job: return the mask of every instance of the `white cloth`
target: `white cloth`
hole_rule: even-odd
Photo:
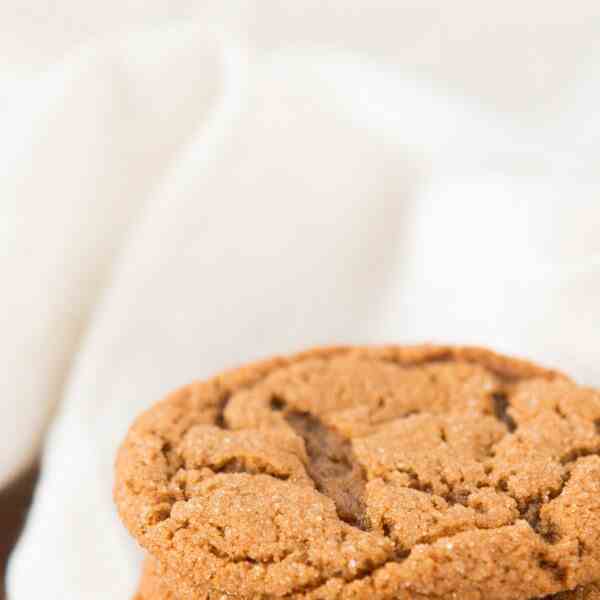
[[[429,340],[483,344],[559,366],[586,383],[600,384],[600,11],[597,0],[562,2],[389,1],[229,2],[78,0],[20,2],[0,2],[0,261],[2,313],[0,344],[0,484],[7,484],[35,455],[47,423],[52,422],[44,444],[42,477],[24,535],[9,566],[9,599],[126,600],[135,588],[140,553],[119,524],[110,498],[114,452],[134,415],[173,387],[242,362],[319,343]]]

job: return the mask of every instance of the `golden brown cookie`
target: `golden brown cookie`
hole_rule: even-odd
[[[149,557],[145,560],[139,589],[133,600],[238,600],[234,596],[219,592],[212,591],[207,588],[194,590],[182,583],[176,584],[172,583],[162,567],[152,558]]]
[[[139,589],[133,600],[239,600],[239,597],[208,590],[194,592],[192,589],[172,583],[168,573],[149,557],[145,562]],[[579,587],[574,590],[547,596],[540,600],[600,600],[600,584],[591,584]],[[294,600],[293,595],[289,599]]]
[[[248,598],[391,599],[460,598],[464,600],[517,600],[556,594],[597,580],[600,573],[600,393],[577,385],[555,372],[477,348],[422,347],[328,348],[260,363],[182,388],[143,414],[132,427],[118,455],[115,496],[123,522],[140,542],[165,568],[170,590],[186,587],[194,594],[208,589]]]

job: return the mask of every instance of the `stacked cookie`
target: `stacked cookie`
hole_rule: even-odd
[[[122,520],[148,554],[137,600],[261,599],[368,600],[517,600],[543,597],[600,599],[600,488],[600,392],[578,386],[559,373],[477,348],[423,347],[341,348],[318,349],[289,358],[278,358],[224,374],[177,391],[142,415],[132,426],[118,455],[115,497]]]

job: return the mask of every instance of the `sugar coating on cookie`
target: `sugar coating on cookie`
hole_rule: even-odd
[[[600,569],[600,393],[578,386],[558,373],[476,348],[421,347],[349,348],[318,349],[290,358],[279,358],[233,371],[179,390],[143,414],[132,427],[118,455],[115,497],[123,522],[143,546],[163,565],[170,581],[193,591],[212,590],[241,597],[335,599],[358,598],[391,599],[460,598],[466,600],[503,600],[545,597],[597,581]]]
[[[185,581],[172,582],[164,568],[161,564],[149,557],[144,562],[142,574],[138,590],[133,600],[240,600],[238,597],[218,591],[212,590],[207,587],[187,585]]]
[[[151,558],[146,558],[138,591],[133,600],[242,600],[239,596],[232,595],[206,588],[191,586],[180,578],[173,582],[171,574],[161,565]],[[600,600],[600,584],[593,583],[584,586],[580,586],[573,590],[552,595],[537,600]],[[294,600],[296,596],[292,595],[289,599]]]

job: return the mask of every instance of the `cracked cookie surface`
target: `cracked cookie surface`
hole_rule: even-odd
[[[196,586],[195,588],[178,578],[174,582],[171,575],[153,559],[147,558],[145,562],[139,587],[134,600],[242,600],[241,597]],[[572,590],[534,600],[600,600],[600,584],[592,583]],[[294,600],[294,595],[289,597]]]
[[[560,374],[477,348],[407,347],[318,349],[297,356],[267,361],[182,388],[146,412],[134,423],[118,455],[115,497],[123,521],[140,543],[165,567],[171,581],[197,595],[206,589],[248,598],[392,599],[459,598],[466,600],[504,600],[543,597],[597,581],[600,568],[600,393],[576,385]]]

